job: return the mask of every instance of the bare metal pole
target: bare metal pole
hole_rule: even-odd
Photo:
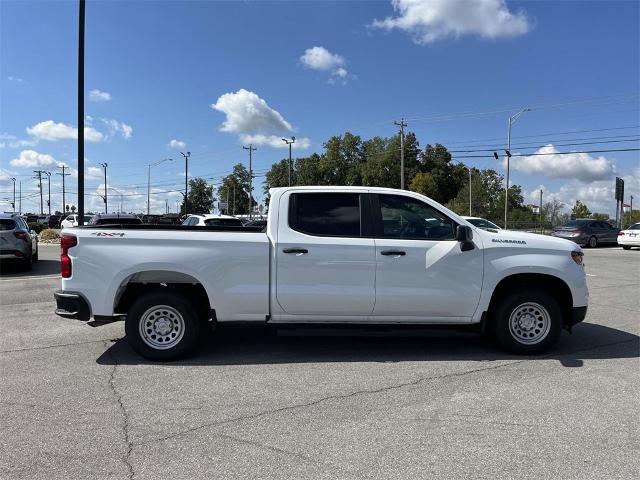
[[[511,132],[513,123],[519,118],[522,114],[532,110],[529,108],[524,108],[515,114],[509,117],[508,122],[508,140],[506,153],[507,155],[506,185],[505,190],[505,203],[504,224],[504,228],[507,229],[508,202],[508,196],[510,176],[510,168],[511,146]]]
[[[13,197],[12,210],[14,214],[16,210],[16,178],[13,178],[13,177],[9,179],[13,181]]]
[[[99,164],[103,167],[104,173],[104,195],[105,213],[108,213],[108,206],[107,185],[107,169],[108,165],[107,162]]]
[[[295,143],[295,136],[292,136],[290,140],[283,138],[281,139],[288,145],[289,149],[289,156],[288,175],[288,186],[292,186],[292,144]]]
[[[51,215],[51,197],[50,184],[51,172],[45,172],[47,171],[43,172],[47,175],[48,179],[48,202],[47,200],[48,208],[48,214]]]
[[[252,183],[253,179],[252,164],[252,152],[258,149],[250,144],[249,147],[243,146],[243,150],[244,149],[249,151],[249,175],[250,179],[249,194],[249,218],[252,219],[252,189],[253,191]]]
[[[40,170],[36,171],[33,172],[37,174],[39,182],[40,202],[40,214],[43,215],[43,199],[42,184],[42,180],[41,176],[44,171]]]
[[[471,167],[468,167],[469,177],[469,216],[472,216],[472,195],[471,190],[472,174]]]
[[[148,164],[148,181],[147,202],[147,215],[151,214],[150,213],[150,176],[151,168],[152,166],[156,166],[166,161],[173,161],[173,159],[171,158],[166,158],[164,159],[151,164]]]
[[[77,82],[78,86],[77,113],[78,137],[77,147],[78,177],[78,225],[82,226],[84,223],[84,214],[85,210],[84,205],[84,146],[84,65],[85,43],[85,0],[79,0],[78,58],[78,75]]]
[[[65,187],[65,176],[71,175],[69,173],[65,173],[65,170],[70,167],[65,166],[67,165],[62,164],[57,167],[62,169],[62,173],[57,172],[57,174],[62,176],[62,198],[63,202],[62,207],[62,213],[65,214],[66,212],[66,208]]]
[[[183,156],[185,160],[185,184],[184,205],[184,215],[187,215],[188,207],[188,159],[191,155],[189,151],[185,153],[181,152],[180,152]]]
[[[394,121],[394,124],[400,127],[400,152],[401,156],[400,175],[400,189],[404,190],[405,188],[404,160],[404,129],[407,125],[402,117],[401,122]]]

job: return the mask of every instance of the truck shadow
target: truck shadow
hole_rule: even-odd
[[[534,360],[557,359],[564,367],[582,367],[584,360],[595,359],[640,358],[640,337],[631,333],[596,324],[584,323],[576,326],[571,335],[565,332],[554,349],[545,355],[524,357],[502,352],[476,334],[443,331],[391,332],[362,331],[357,333],[340,332],[340,336],[330,336],[332,331],[320,333],[311,331],[290,333],[285,336],[265,327],[257,326],[248,327],[228,326],[221,327],[191,355],[185,359],[160,364],[167,366],[198,366],[253,365],[303,363],[372,362],[461,361]],[[159,364],[142,358],[130,348],[124,338],[118,340],[96,360],[98,364],[120,365]]]
[[[60,274],[60,261],[56,260],[40,259],[38,262],[34,263],[31,271],[23,271],[21,266],[18,262],[8,261],[0,262],[0,277],[5,278],[18,278],[34,276]]]

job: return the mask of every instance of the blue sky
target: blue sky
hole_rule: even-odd
[[[499,0],[398,0],[394,2],[88,2],[86,46],[86,107],[88,134],[86,148],[88,208],[101,209],[99,163],[107,162],[111,196],[122,191],[125,210],[145,210],[147,164],[173,157],[151,171],[155,192],[180,190],[184,182],[184,163],[179,151],[192,151],[189,174],[217,181],[236,163],[248,161],[243,141],[258,143],[253,164],[257,174],[255,191],[261,193],[262,173],[287,154],[279,137],[296,135],[301,156],[321,150],[323,140],[347,130],[362,136],[391,135],[397,130],[392,121],[404,116],[422,145],[441,141],[453,151],[505,143],[507,118],[521,107],[532,107],[513,127],[514,151],[525,154],[639,148],[640,2],[506,2]],[[75,168],[77,2],[15,2],[3,0],[0,6],[1,47],[0,190],[1,209],[8,210],[13,176],[23,182],[23,211],[40,209],[32,171],[40,168],[54,172],[61,162]],[[534,202],[541,185],[546,197],[570,203],[581,197],[593,210],[612,212],[614,177],[620,175],[627,180],[626,192],[640,198],[640,157],[637,151],[520,157],[512,163],[512,181],[523,186],[528,202]],[[174,211],[179,192],[153,194],[152,210],[161,211],[166,198]],[[504,168],[487,153],[485,158],[463,158],[470,166]],[[60,176],[52,176],[52,206],[60,209]],[[67,177],[70,192],[76,192],[75,178]],[[170,147],[171,139],[185,146]]]

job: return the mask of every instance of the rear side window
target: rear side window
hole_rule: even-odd
[[[361,233],[360,195],[356,193],[298,193],[290,195],[289,226],[294,230],[311,235],[322,236],[359,237]]]
[[[0,219],[0,231],[8,231],[13,230],[16,228],[16,224],[13,220],[7,219]]]

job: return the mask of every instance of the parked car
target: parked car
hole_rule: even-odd
[[[178,214],[165,214],[160,217],[157,222],[158,225],[178,225],[182,224],[182,220]]]
[[[138,224],[138,225],[143,223],[140,218],[133,214],[129,214],[123,213],[120,214],[116,213],[111,214],[107,213],[103,213],[94,215],[88,225],[129,225]]]
[[[0,260],[4,261],[8,260],[18,262],[21,264],[24,270],[31,270],[33,262],[38,262],[38,238],[36,232],[30,229],[24,219],[17,214],[11,213],[2,213],[0,216]]]
[[[561,226],[555,227],[552,233],[552,236],[568,239],[582,246],[588,246],[594,248],[603,244],[615,244],[617,241],[617,237],[620,230],[606,221],[589,219],[577,219],[568,222]]]
[[[500,227],[494,223],[487,220],[483,218],[477,217],[463,216],[463,218],[473,225],[486,230],[487,229],[501,230],[501,227]]]
[[[126,337],[135,350],[149,359],[167,360],[187,353],[202,336],[199,331],[211,323],[255,321],[277,326],[330,324],[389,325],[401,323],[431,325],[472,326],[491,335],[504,349],[521,354],[536,354],[551,348],[564,328],[569,329],[586,317],[588,293],[580,246],[567,240],[523,232],[480,229],[429,198],[411,191],[366,187],[289,187],[271,189],[267,230],[256,227],[152,227],[141,229],[126,225],[112,230],[104,227],[63,230],[61,242],[62,289],[55,293],[58,315],[104,324],[124,318]]]
[[[640,247],[640,222],[630,226],[628,229],[620,231],[617,238],[617,243],[622,246],[623,249],[628,250],[634,247]]]
[[[188,225],[195,226],[193,225],[206,226],[226,226],[232,227],[244,226],[240,219],[233,216],[226,215],[204,214],[200,215],[196,214],[197,215],[190,215],[183,221],[182,225]]]
[[[61,223],[61,228],[70,228],[78,226],[78,214],[71,214],[66,217]],[[86,225],[90,223],[94,215],[84,215],[84,224]]]

